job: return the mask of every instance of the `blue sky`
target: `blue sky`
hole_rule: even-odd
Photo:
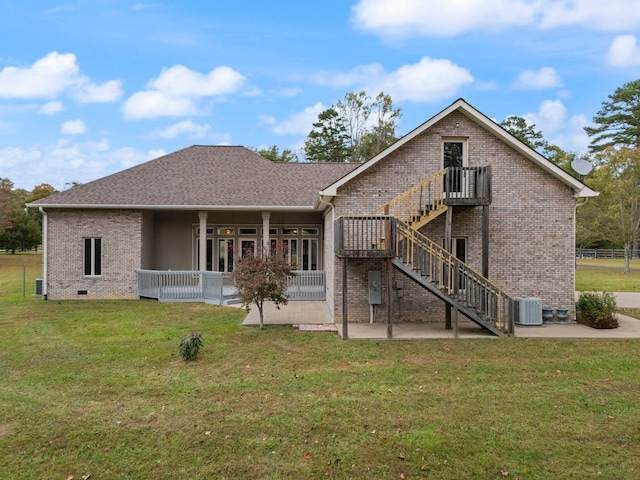
[[[620,85],[640,77],[640,9],[637,0],[423,0],[225,1],[156,0],[147,2],[111,0],[25,1],[0,1],[0,176],[27,190],[46,182],[61,190],[68,182],[87,182],[193,144],[209,145],[226,144],[260,148],[274,145],[299,151],[317,115],[350,92],[388,93],[403,111],[398,134],[405,134],[460,97],[498,122],[511,114],[525,117],[544,133],[545,138],[569,151],[585,152],[589,141],[583,131],[606,99]]]

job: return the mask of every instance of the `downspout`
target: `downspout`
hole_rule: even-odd
[[[577,264],[577,260],[575,256],[575,239],[577,220],[577,211],[578,207],[582,206],[588,203],[589,197],[584,197],[581,202],[579,199],[574,206],[574,229],[573,227],[574,235],[574,274],[573,278],[574,282],[573,289],[574,293],[576,290],[575,286],[576,278]],[[576,307],[574,306],[574,313],[577,317],[577,312],[575,309]]]
[[[43,259],[43,299],[46,300],[48,299],[48,254],[47,256],[48,248],[48,217],[46,212],[43,207],[38,207],[42,215],[42,237]]]
[[[335,212],[333,203],[323,200],[322,195],[318,195],[318,202],[317,206],[324,204],[330,208],[332,226],[335,225]],[[335,278],[334,280],[333,291],[333,295],[331,301],[331,305],[329,305],[328,297],[324,299],[326,303],[330,312],[331,319],[335,324]],[[334,233],[334,239],[330,242],[334,247],[334,252],[331,252],[330,257],[334,263],[335,267],[335,244],[334,246],[335,239],[335,231]],[[326,272],[327,260],[327,252],[323,250],[323,260],[325,272]],[[323,235],[326,235],[326,230],[325,232],[323,228]],[[335,268],[333,268],[333,272],[335,276]],[[325,274],[325,283],[326,281],[326,273]],[[325,293],[326,291],[326,284],[325,286]]]

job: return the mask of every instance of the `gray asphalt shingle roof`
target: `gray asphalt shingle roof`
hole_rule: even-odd
[[[79,185],[70,189],[32,203],[33,206],[65,206],[72,207],[91,206],[186,207],[190,206],[211,207],[247,207],[256,206],[311,207],[321,189],[336,181],[357,167],[357,164],[273,163],[245,147],[233,146],[192,146],[89,183]]]

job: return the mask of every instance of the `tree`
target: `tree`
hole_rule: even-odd
[[[580,216],[586,216],[592,221],[590,228],[600,233],[606,240],[623,245],[625,258],[623,271],[627,274],[630,270],[630,262],[633,251],[633,246],[640,224],[640,150],[624,147],[619,149],[608,148],[599,156],[599,166],[592,178],[592,183],[600,193],[599,197],[591,199],[589,203],[578,210]]]
[[[330,108],[318,114],[318,122],[313,124],[313,128],[309,134],[305,144],[305,153],[307,158],[312,161],[319,162],[349,162],[350,154],[347,143],[348,139],[347,129],[343,120],[334,108]]]
[[[264,314],[263,307],[266,300],[272,301],[279,310],[280,304],[287,304],[286,290],[288,277],[294,275],[293,271],[286,258],[280,251],[257,256],[249,254],[242,257],[234,268],[233,275],[234,281],[243,306],[248,310],[254,303],[259,310],[260,328],[264,329]]]
[[[23,189],[14,189],[14,184],[8,179],[0,177],[0,247],[10,251],[15,254],[17,250],[25,251],[37,248],[41,242],[41,215],[39,211],[33,210],[26,211],[25,204],[56,192],[54,188],[47,184],[43,184],[36,187],[30,192]]]
[[[13,183],[8,180],[4,178],[0,178],[0,234],[7,228],[11,226],[9,212],[11,203],[10,192],[13,187]]]
[[[36,219],[22,209],[14,209],[9,213],[11,226],[0,233],[0,247],[15,254],[17,250],[26,251],[37,248],[41,241],[41,234],[40,226]]]
[[[288,163],[293,162],[298,162],[299,160],[297,154],[288,149],[284,149],[281,153],[276,145],[274,145],[266,149],[254,149],[254,151],[263,157],[274,162]]]
[[[56,193],[58,193],[54,187],[49,184],[44,183],[34,187],[33,190],[29,194],[27,199],[27,203],[31,202],[47,197]]]
[[[584,127],[585,132],[592,138],[589,148],[591,152],[602,152],[611,147],[627,147],[640,148],[640,80],[635,80],[625,84],[621,87],[617,88],[613,94],[608,96],[609,100],[602,103],[602,107],[593,118],[596,127]]]
[[[374,156],[396,141],[395,129],[401,114],[401,108],[394,108],[391,97],[381,91],[373,100],[364,90],[357,93],[348,93],[335,105],[320,113],[305,145],[305,155],[312,161],[327,161],[320,151],[315,150],[316,145],[319,149],[330,148],[336,153],[331,161],[348,162],[363,162]]]
[[[391,96],[380,92],[370,107],[370,116],[374,117],[374,121],[369,131],[365,133],[361,139],[361,144],[360,153],[363,161],[373,157],[395,142],[397,139],[395,132],[397,124],[401,116],[401,109],[393,107]]]
[[[543,137],[542,132],[535,129],[535,125],[531,125],[522,117],[511,115],[501,122],[500,125],[506,130],[518,139],[533,149],[540,152],[544,151],[548,148],[549,144]]]

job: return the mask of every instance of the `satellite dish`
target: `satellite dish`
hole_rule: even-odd
[[[594,166],[588,161],[581,159],[576,159],[572,161],[571,166],[578,174],[582,175],[586,175],[590,173]]]

